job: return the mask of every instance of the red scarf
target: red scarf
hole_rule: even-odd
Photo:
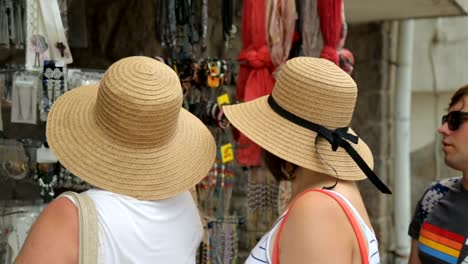
[[[338,45],[341,37],[342,21],[342,0],[317,0],[317,8],[320,20],[320,26],[323,38],[324,44],[323,48],[321,52],[320,57],[327,59],[339,65],[339,58],[337,52]]]
[[[266,19],[266,7],[265,0],[244,0],[243,5],[242,28],[242,41],[243,47],[239,55],[240,67],[237,85],[237,98],[242,101],[250,101],[264,95],[270,94],[274,85],[274,81],[272,74],[274,67],[271,61],[270,52],[267,46]],[[243,166],[261,166],[261,158],[260,147],[241,134],[238,139],[237,162]]]

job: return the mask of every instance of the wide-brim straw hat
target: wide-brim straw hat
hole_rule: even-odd
[[[47,127],[47,141],[60,162],[75,175],[98,188],[144,200],[157,200],[167,198],[189,189],[201,180],[207,174],[216,156],[216,146],[213,136],[204,124],[196,117],[182,108],[183,97],[180,82],[176,73],[168,66],[152,58],[137,56],[122,59],[113,64],[105,73],[99,85],[79,87],[66,93],[55,102],[48,116]]]
[[[330,143],[322,137],[319,137],[316,144],[317,132],[313,131],[288,120],[274,111],[268,102],[269,94],[252,101],[223,107],[223,111],[230,122],[238,129],[253,141],[269,152],[285,160],[302,167],[344,180],[364,180],[367,176],[346,151],[342,148],[333,151]],[[300,57],[288,60],[279,75],[271,95],[277,105],[293,115],[332,130],[349,126],[353,113],[357,96],[357,85],[350,76],[333,63],[325,59],[306,57]],[[359,138],[357,144],[348,141],[355,150],[362,158],[369,168],[373,169],[373,154],[363,139]],[[348,129],[349,134],[356,135],[353,129]]]

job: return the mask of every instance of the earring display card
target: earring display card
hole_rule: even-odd
[[[44,61],[43,76],[42,83],[43,87],[41,99],[40,112],[40,119],[45,122],[47,118],[47,114],[55,101],[57,100],[59,96],[66,92],[67,88],[67,84],[65,80],[65,66],[63,62],[56,61],[50,60],[52,61]]]
[[[39,84],[39,80],[38,76],[31,73],[23,72],[19,72],[15,74],[13,81],[12,97],[11,122],[18,123],[36,124],[37,116],[37,87]]]

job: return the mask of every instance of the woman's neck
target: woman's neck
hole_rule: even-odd
[[[302,168],[298,167],[294,174],[294,179],[291,183],[291,198],[295,197],[304,191],[308,189],[312,189],[314,188],[321,189],[324,187],[333,187],[336,183],[339,190],[344,185],[354,185],[354,182],[338,180],[334,177]]]

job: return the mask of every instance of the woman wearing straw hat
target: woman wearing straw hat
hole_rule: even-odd
[[[120,60],[110,66],[99,85],[80,87],[66,93],[54,105],[48,116],[47,131],[48,143],[60,162],[69,170],[80,178],[97,187],[80,195],[70,193],[55,200],[45,209],[33,227],[15,263],[87,263],[195,263],[196,250],[202,238],[202,226],[196,206],[188,190],[204,177],[215,159],[216,147],[212,135],[199,119],[181,108],[183,99],[180,82],[174,70],[157,60],[145,57],[129,57]]]
[[[271,95],[265,96],[249,102],[223,107],[225,114],[233,125],[265,150],[265,163],[276,179],[291,181],[292,197],[288,207],[278,220],[252,251],[246,262],[247,264],[262,263],[379,263],[379,258],[377,241],[356,182],[367,177],[385,194],[391,191],[372,173],[373,159],[371,151],[362,139],[357,136],[349,126],[354,109],[357,95],[357,87],[351,77],[334,64],[323,59],[300,57],[289,60],[281,71]]]

